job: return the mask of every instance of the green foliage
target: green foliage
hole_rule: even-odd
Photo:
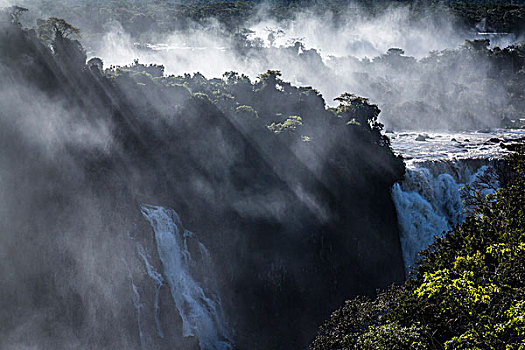
[[[210,102],[211,102],[211,101],[208,96],[209,95],[207,95],[203,93],[198,92],[193,95],[193,96],[198,99],[204,100]]]
[[[486,26],[492,28],[498,32],[511,32],[519,28],[522,24],[525,17],[525,7],[520,0],[521,4],[511,4],[504,1],[481,1],[477,2],[465,1],[453,1],[448,5],[451,12],[459,17],[468,25],[475,25],[482,21],[486,21]]]
[[[350,93],[345,93],[333,100],[340,102],[340,104],[336,111],[340,115],[344,117],[348,116],[348,120],[347,124],[359,125],[364,124],[372,124],[376,123],[380,110],[376,105],[370,104],[368,98],[360,97]]]
[[[99,32],[103,30],[105,24],[118,20],[126,31],[137,37],[149,32],[170,32],[178,30],[186,30],[192,26],[200,25],[204,27],[214,21],[219,22],[225,31],[241,38],[243,29],[251,24],[251,20],[257,17],[261,10],[256,1],[201,1],[197,2],[175,1],[97,1],[67,2],[58,0],[51,3],[46,3],[47,13],[59,13],[61,17],[72,19],[84,29]],[[371,16],[380,15],[397,6],[409,6],[411,18],[417,20],[432,15],[436,16],[453,14],[459,22],[473,28],[484,20],[487,27],[497,32],[518,32],[521,28],[525,15],[525,7],[522,0],[515,1],[511,4],[504,0],[488,1],[454,1],[450,2],[434,1],[425,2],[426,7],[416,1],[372,1],[358,0],[351,7],[358,7],[363,14]],[[332,13],[334,23],[347,19],[349,12],[348,1],[337,0],[323,1],[300,0],[294,1],[276,0],[264,3],[265,14],[278,22],[293,19],[298,13],[307,9],[315,13]],[[280,33],[270,28],[270,42]]]
[[[310,136],[302,135],[301,137],[301,141],[306,142],[311,142],[312,140]]]
[[[259,116],[257,112],[254,108],[250,106],[242,105],[243,106],[238,106],[236,109],[236,113],[244,117],[251,118],[255,118],[255,119],[259,118]]]
[[[259,80],[264,81],[270,81],[275,82],[273,81],[278,81],[282,74],[279,70],[268,70],[267,72],[259,75],[258,78]]]
[[[358,337],[354,347],[356,349],[367,349],[371,350],[376,349],[403,350],[425,350],[429,348],[422,334],[424,330],[418,325],[412,325],[408,327],[401,326],[397,323],[386,323],[376,326],[372,326],[368,328],[366,332],[362,334]]]
[[[71,36],[80,36],[80,29],[74,26],[67,22],[63,19],[55,17],[51,17],[39,25],[38,30],[40,36],[44,39],[49,40],[53,40],[59,38],[67,38]]]
[[[290,116],[283,122],[278,123],[272,122],[272,124],[268,126],[268,129],[273,132],[277,134],[284,132],[293,132],[299,127],[303,125],[303,122],[301,117],[297,116]]]
[[[232,121],[246,130],[261,131],[260,135],[265,135],[265,129],[277,134],[285,134],[291,137],[280,138],[280,142],[291,142],[296,138],[305,143],[316,144],[316,136],[322,129],[327,131],[338,124],[342,127],[337,130],[356,141],[363,142],[384,148],[381,153],[391,160],[393,154],[389,148],[390,142],[386,136],[381,134],[382,124],[376,121],[380,110],[367,99],[344,93],[340,99],[341,105],[337,108],[327,107],[322,96],[315,90],[310,87],[296,87],[280,78],[281,72],[274,70],[270,70],[260,75],[258,81],[252,82],[247,76],[232,72],[225,73],[221,79],[207,79],[199,73],[176,76],[163,76],[164,67],[153,65],[146,66],[137,61],[132,65],[121,67],[111,67],[105,70],[106,75],[111,78],[131,79],[148,86],[158,83],[168,87],[183,86],[197,96],[206,95],[208,100],[225,113],[230,116]],[[341,155],[354,152],[350,149],[341,149]],[[393,161],[402,167],[402,161],[398,159]],[[349,161],[340,159],[339,164]],[[301,127],[301,133],[295,132]],[[345,124],[352,126],[344,128]]]
[[[333,313],[330,319],[321,328],[311,348],[316,350],[329,349],[525,349],[525,147],[520,146],[518,152],[507,159],[510,165],[502,180],[505,186],[494,194],[483,198],[466,221],[443,238],[439,239],[422,254],[422,259],[414,277],[401,286],[382,292],[372,301],[360,297],[346,302],[345,306]]]
[[[356,118],[352,118],[351,120],[347,122],[347,125],[354,125],[359,126],[362,124],[354,119]]]

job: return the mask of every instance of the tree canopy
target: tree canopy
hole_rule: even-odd
[[[524,349],[525,343],[525,147],[516,145],[518,151],[508,159],[510,165],[502,179],[505,186],[494,194],[486,197],[478,196],[477,207],[462,225],[457,227],[422,253],[422,259],[414,277],[404,284],[381,293],[373,300],[361,297],[347,301],[343,307],[333,313],[330,319],[320,329],[318,336],[311,345],[311,350],[349,349]]]
[[[72,36],[80,36],[80,29],[74,26],[67,22],[63,19],[55,17],[51,17],[39,25],[38,30],[42,38],[51,40],[59,38],[68,38]]]

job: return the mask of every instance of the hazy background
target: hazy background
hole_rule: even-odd
[[[252,310],[235,310],[241,297],[246,305],[272,305],[275,311],[297,302],[296,310],[303,306],[293,293],[297,275],[307,287],[313,274],[305,273],[301,264],[320,258],[327,267],[338,266],[337,277],[357,266],[354,277],[331,286],[340,300],[330,301],[337,306],[352,291],[373,290],[403,273],[401,263],[396,267],[386,253],[396,256],[397,231],[389,186],[402,176],[402,161],[391,157],[387,146],[380,152],[366,139],[360,140],[342,118],[322,119],[329,114],[314,93],[306,91],[304,114],[319,112],[319,124],[300,129],[315,140],[312,148],[302,139],[273,138],[267,134],[266,121],[278,122],[295,112],[298,93],[283,82],[244,87],[247,96],[257,89],[266,99],[249,101],[266,114],[251,124],[255,129],[244,132],[211,103],[180,86],[165,90],[122,78],[118,84],[72,63],[37,46],[34,51],[28,35],[19,56],[9,51],[1,51],[0,112],[0,244],[2,289],[6,293],[0,300],[2,320],[0,346],[20,348],[138,348],[139,303],[134,303],[132,284],[138,284],[143,300],[153,301],[154,284],[148,279],[132,238],[143,237],[145,249],[154,256],[151,231],[138,209],[143,202],[176,207],[188,228],[208,237],[206,244],[225,269],[223,284],[229,288],[231,281],[275,281],[276,290],[290,271],[292,287],[283,286],[283,298],[272,299],[271,291],[259,298],[258,284],[237,283],[225,303],[248,320]],[[479,128],[495,126],[502,115],[493,113],[507,106],[509,92],[506,83],[509,73],[496,71],[485,48],[460,47],[466,38],[475,38],[478,30],[456,26],[453,16],[428,14],[415,21],[406,7],[397,6],[373,18],[352,5],[334,22],[332,12],[299,11],[288,23],[271,19],[264,3],[244,28],[228,29],[213,19],[177,31],[130,33],[116,20],[95,29],[82,25],[94,19],[81,13],[71,14],[62,2],[21,2],[31,10],[21,18],[24,26],[33,27],[39,18],[62,17],[82,30],[81,40],[89,57],[101,57],[106,68],[134,62],[164,64],[166,74],[201,73],[210,79],[232,70],[249,75],[252,80],[269,69],[282,70],[282,79],[296,85],[310,85],[322,93],[327,103],[345,91],[368,97],[383,110],[379,118],[390,128]],[[329,228],[323,226],[329,204],[325,197],[335,201],[342,218]],[[323,283],[313,283],[309,297],[330,293]],[[169,303],[168,288],[163,288],[164,310],[176,310]],[[301,250],[297,248],[306,232],[314,238]],[[317,243],[318,233],[330,230],[334,235]],[[9,35],[4,36],[8,50],[18,47]],[[317,308],[327,315],[332,310],[319,304],[307,309]],[[319,243],[326,256],[309,249]],[[163,321],[170,325],[179,315],[173,314]],[[317,329],[317,321],[306,320],[311,330]],[[180,338],[179,328],[172,327],[173,338]],[[299,327],[306,339],[314,333]],[[259,317],[275,327],[262,311]],[[328,275],[318,271],[319,282]],[[386,221],[376,220],[381,210]],[[331,186],[326,195],[323,180]],[[514,41],[513,36],[503,36],[502,40]],[[282,317],[283,326],[293,324]],[[374,176],[362,175],[369,170]]]
[[[491,39],[491,45],[504,47],[521,41],[513,34],[489,34],[483,20],[473,27],[466,27],[449,11],[425,5],[391,5],[373,13],[357,3],[347,3],[336,16],[330,9],[321,10],[315,7],[294,11],[286,21],[271,15],[271,3],[261,3],[256,6],[256,11],[237,27],[210,18],[199,22],[187,21],[182,29],[171,31],[160,30],[156,24],[135,24],[132,34],[125,30],[117,18],[98,26],[88,25],[90,19],[77,12],[68,9],[67,2],[51,3],[40,1],[22,1],[31,10],[23,16],[23,24],[33,26],[37,19],[53,16],[63,17],[82,30],[81,41],[89,57],[101,57],[106,67],[129,65],[136,59],[145,64],[153,63],[165,65],[165,74],[179,75],[198,72],[209,78],[220,78],[226,71],[236,71],[247,75],[253,80],[269,69],[280,70],[284,80],[298,86],[311,86],[320,91],[329,105],[334,105],[333,99],[346,91],[369,98],[383,110],[380,120],[390,129],[480,129],[501,126],[500,120],[507,115],[513,117],[523,111],[508,110],[507,76],[495,76],[493,64],[484,55],[457,53],[450,51],[462,48],[466,39]],[[414,59],[401,59],[391,56],[383,59],[390,48],[401,48],[403,57],[408,56]]]
[[[264,5],[255,19],[248,22],[250,31],[245,31],[239,44],[239,35],[233,36],[213,20],[207,27],[195,24],[190,30],[161,34],[140,39],[130,36],[117,21],[109,25],[102,36],[96,39],[86,37],[85,42],[89,55],[102,57],[106,65],[125,65],[130,63],[130,56],[144,63],[164,64],[167,74],[179,75],[199,72],[208,78],[219,77],[226,71],[235,71],[248,75],[252,79],[270,69],[281,70],[284,80],[298,86],[311,86],[320,91],[329,105],[334,105],[333,99],[345,91],[369,98],[383,109],[380,119],[388,128],[479,129],[498,126],[507,102],[506,77],[494,76],[492,62],[481,54],[449,53],[451,49],[462,49],[466,39],[491,39],[491,45],[505,47],[518,41],[513,35],[480,35],[477,28],[468,30],[455,24],[456,20],[450,15],[423,12],[423,16],[414,19],[408,7],[396,6],[374,17],[359,8],[349,5],[345,15],[334,22],[332,12],[316,13],[312,11],[297,12],[291,21],[285,23],[266,19]],[[385,55],[390,48],[401,48],[404,56],[415,57],[404,59]]]

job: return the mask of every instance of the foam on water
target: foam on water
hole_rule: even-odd
[[[460,191],[467,185],[475,186],[479,182],[488,178],[493,182],[492,186],[496,187],[496,179],[492,168],[487,165],[481,166],[472,175],[469,169],[461,163],[454,164],[461,176],[455,177],[448,173],[435,174],[428,168],[420,168],[408,169],[402,183],[395,184],[392,190],[393,201],[396,207],[400,229],[400,238],[405,268],[409,271],[410,267],[415,266],[417,256],[419,252],[427,248],[434,240],[436,236],[441,236],[455,226],[463,222],[465,215],[465,207]],[[490,192],[486,188],[485,195]]]
[[[501,142],[507,142],[519,139],[525,137],[525,129],[495,129],[482,132],[455,132],[397,131],[394,133],[387,134],[391,140],[392,147],[395,153],[403,156],[408,167],[414,167],[414,163],[425,161],[432,161],[460,159],[484,159],[499,158],[509,152],[506,149],[500,146]]]
[[[406,160],[407,169],[403,181],[394,185],[392,189],[392,197],[396,208],[400,230],[400,238],[404,262],[407,273],[416,263],[418,253],[428,247],[434,240],[436,236],[440,236],[465,220],[466,210],[462,195],[467,185],[481,190],[484,195],[491,193],[498,187],[497,178],[490,160],[500,158],[508,152],[495,139],[505,142],[515,140],[524,136],[524,130],[496,130],[487,133],[475,132],[447,133],[433,133],[401,132],[391,135],[393,149],[397,154],[401,154]],[[415,141],[421,135],[420,139],[425,141]]]

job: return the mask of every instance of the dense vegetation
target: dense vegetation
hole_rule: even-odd
[[[150,228],[138,211],[139,204],[152,203],[173,208],[212,253],[225,313],[235,333],[238,348],[260,349],[301,348],[309,344],[318,324],[350,294],[368,294],[404,277],[395,210],[389,190],[405,173],[402,159],[394,155],[377,119],[381,110],[366,99],[344,93],[335,108],[327,108],[323,97],[312,88],[295,86],[283,80],[278,71],[263,72],[255,82],[233,71],[218,79],[206,79],[201,75],[165,76],[163,67],[136,62],[127,67],[106,68],[99,58],[89,60],[77,39],[77,28],[53,16],[34,29],[24,29],[17,18],[21,9],[10,9],[0,20],[0,104],[0,154],[3,166],[1,187],[3,200],[0,223],[2,252],[9,263],[0,265],[0,273],[5,277],[0,310],[0,348],[40,347],[57,349],[88,348],[105,349],[140,349],[139,325],[155,327],[155,290],[134,245],[139,241],[151,256],[151,263],[160,267]],[[166,286],[161,286],[159,320],[166,336],[160,338],[154,328],[148,339],[153,349],[195,348],[195,338],[182,336],[182,324]],[[141,314],[134,308],[132,280],[141,299]]]
[[[433,129],[472,130],[521,126],[513,121],[524,117],[525,105],[525,50],[523,44],[517,43],[507,46],[506,41],[520,36],[523,19],[523,5],[510,4],[461,2],[441,3],[369,2],[350,7],[344,2],[333,2],[317,5],[294,2],[277,2],[262,8],[255,2],[120,2],[80,2],[61,7],[49,3],[21,16],[24,23],[32,27],[38,17],[56,14],[83,29],[84,43],[95,51],[103,33],[111,32],[121,25],[132,37],[137,55],[160,57],[171,62],[159,61],[181,74],[180,66],[186,67],[185,62],[195,59],[175,49],[164,56],[145,45],[163,43],[164,34],[178,33],[191,37],[185,45],[204,46],[210,57],[216,52],[218,62],[235,60],[234,68],[254,78],[258,73],[278,67],[286,80],[316,87],[329,101],[347,90],[368,98],[382,108],[381,121],[390,129]],[[278,47],[274,40],[286,31],[286,22],[292,19],[298,22],[311,20],[302,10],[327,19],[328,28],[338,34],[338,28],[352,29],[348,25],[356,15],[365,22],[379,16],[388,22],[388,12],[409,5],[409,18],[400,22],[403,26],[425,26],[428,21],[434,29],[442,21],[449,25],[449,20],[461,18],[453,26],[455,30],[472,36],[479,31],[510,32],[508,36],[480,35],[489,39],[467,41],[460,47],[425,53],[426,57],[416,58],[404,54],[403,48],[393,48],[381,54],[366,37],[354,42],[344,34],[334,40],[349,40],[341,46],[370,47],[373,57],[367,58],[356,52],[353,56],[322,57],[319,50],[306,48],[299,38],[290,38],[291,42]],[[283,25],[283,29],[268,27],[255,38],[249,27],[269,19],[276,26]],[[208,42],[217,40],[225,47],[225,52],[214,51]],[[190,35],[195,32],[207,39],[201,42]],[[190,65],[193,72],[206,68]],[[215,71],[213,76],[220,76],[223,71]],[[420,40],[430,40],[426,33]],[[175,46],[182,44],[179,37]],[[257,67],[249,72],[243,70]],[[324,17],[327,12],[334,15]]]
[[[468,40],[459,48],[431,52],[428,56],[418,60],[405,54],[403,50],[394,48],[372,59],[359,59],[353,56],[333,57],[325,61],[315,49],[306,49],[299,41],[293,46],[277,48],[267,48],[254,46],[239,39],[235,42],[243,47],[238,54],[257,65],[268,59],[273,59],[286,65],[286,73],[299,81],[306,81],[314,86],[323,88],[326,98],[326,92],[350,91],[380,103],[382,109],[381,120],[390,129],[429,129],[476,130],[498,127],[516,128],[522,125],[517,121],[524,116],[525,105],[525,45],[515,45],[503,48],[490,48],[488,40]],[[192,90],[206,93],[214,100],[220,97],[219,92],[224,91],[222,79],[212,80],[203,86],[193,86]],[[191,79],[207,81],[200,73],[195,78],[170,76],[163,80],[178,84],[188,84]],[[249,84],[250,80],[246,76],[240,79]],[[136,69],[132,67],[123,67],[119,70]]]
[[[497,47],[489,48],[489,40],[468,40],[459,48],[432,52],[426,57],[419,60],[404,54],[403,50],[392,48],[386,53],[371,60],[358,60],[353,57],[335,58],[327,63],[341,76],[344,71],[350,78],[349,89],[377,101],[381,101],[381,106],[384,111],[382,119],[387,126],[397,129],[427,128],[460,130],[499,127],[514,127],[518,125],[512,121],[522,118],[525,105],[524,87],[525,81],[525,48],[522,44],[502,48]]]
[[[508,160],[508,168],[503,174],[503,188],[485,198],[471,189],[469,200],[474,201],[477,205],[465,222],[424,251],[415,275],[404,284],[381,293],[373,300],[361,297],[349,300],[322,326],[310,349],[523,349],[525,345],[525,157],[523,145]]]
[[[457,19],[457,23],[468,28],[473,28],[482,24],[481,30],[521,34],[524,29],[522,25],[525,18],[525,6],[522,1],[383,1],[352,1],[341,0],[319,2],[310,0],[290,1],[283,0],[266,3],[261,9],[258,1],[121,1],[69,1],[63,4],[61,1],[41,2],[38,6],[43,13],[57,15],[77,24],[87,31],[101,32],[105,24],[115,20],[121,23],[123,27],[135,36],[139,36],[145,32],[163,32],[184,29],[196,24],[205,26],[215,19],[228,31],[237,32],[260,16],[280,21],[289,20],[299,12],[306,10],[321,14],[329,11],[334,14],[333,21],[344,21],[357,10],[371,16],[379,15],[397,6],[409,6],[414,21],[429,16],[454,15]],[[36,9],[36,4],[29,0],[21,0],[20,3]]]
[[[139,348],[137,315],[131,298],[130,277],[143,299],[143,310],[153,310],[153,289],[130,237],[154,253],[151,231],[136,208],[144,202],[173,207],[213,253],[226,314],[237,334],[236,345],[251,349],[302,348],[310,341],[318,324],[350,295],[371,295],[375,289],[404,279],[395,211],[390,194],[391,186],[404,176],[403,160],[395,156],[378,120],[380,109],[368,99],[347,92],[336,98],[336,107],[327,107],[321,93],[310,87],[298,87],[286,81],[277,70],[267,71],[254,80],[233,71],[218,79],[208,79],[199,73],[166,77],[162,65],[147,65],[137,61],[126,67],[106,67],[98,57],[87,61],[86,52],[77,40],[80,29],[55,16],[39,22],[35,29],[24,29],[19,21],[24,8],[10,8],[0,18],[0,103],[0,155],[4,164],[1,186],[4,201],[0,215],[1,241],[8,263],[0,267],[6,285],[0,307],[0,347],[90,348]],[[522,272],[523,245],[522,232],[523,183],[518,170],[502,191],[487,200],[467,223],[429,249],[415,279],[380,295],[374,302],[361,297],[348,302],[322,330],[313,348],[365,347],[435,347],[439,344],[498,347],[501,342],[518,344],[522,337]],[[519,107],[524,48],[488,49],[485,41],[474,41],[458,50],[432,54],[430,66],[454,66],[465,58],[468,66],[482,57],[504,61],[494,76],[511,78]],[[181,323],[165,286],[160,288],[161,320],[166,337],[151,337],[152,348],[194,348],[195,339],[181,337]],[[395,49],[369,63],[394,71],[410,65],[426,65],[402,54],[402,50]],[[298,44],[282,49],[319,63],[319,54]],[[445,96],[453,98],[456,91],[447,85]]]
[[[471,27],[482,24],[481,30],[513,33],[522,34],[524,29],[523,25],[525,17],[525,7],[523,2],[505,1],[498,2],[496,1],[487,2],[465,1],[451,1],[449,5],[451,12],[463,20],[465,24]]]

